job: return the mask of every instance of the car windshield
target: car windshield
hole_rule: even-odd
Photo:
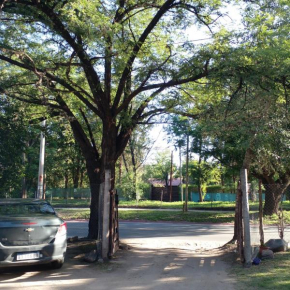
[[[45,214],[55,214],[55,212],[51,205],[50,205],[46,203],[26,203],[16,204],[10,203],[12,204],[0,204],[0,215],[6,215],[13,216],[24,215]]]

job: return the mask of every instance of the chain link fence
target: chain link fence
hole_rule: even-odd
[[[65,206],[67,205],[79,207],[88,207],[90,204],[91,196],[91,192],[90,188],[55,188],[51,189],[47,189],[45,192],[45,197],[49,202],[55,206]]]
[[[260,202],[254,205],[250,206],[250,221],[251,243],[253,246],[257,246],[261,244],[266,242],[271,239],[278,239],[283,238],[286,242],[290,243],[290,205],[289,201],[290,191],[290,187],[286,185],[280,184],[263,184],[260,188],[259,192],[256,193],[255,199]],[[260,192],[260,198],[258,197]]]
[[[51,189],[47,189],[45,192],[45,199],[49,201],[50,201],[51,204],[59,206],[64,205],[64,206],[68,205],[72,206],[81,207],[89,206],[90,205],[91,197],[91,189],[89,188],[55,188]],[[116,189],[117,192],[119,197],[119,200],[127,200],[127,196],[120,190]],[[135,197],[139,200],[140,200],[140,196],[138,195]]]

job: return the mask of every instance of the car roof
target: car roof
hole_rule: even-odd
[[[39,204],[43,203],[47,203],[47,201],[41,199],[25,198],[27,199],[19,198],[10,198],[6,199],[4,198],[0,198],[0,205],[3,204],[17,204],[34,203],[39,203]]]

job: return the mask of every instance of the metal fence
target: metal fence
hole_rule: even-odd
[[[204,197],[204,201],[221,201],[234,202],[236,199],[236,194],[226,193],[206,193],[206,195]],[[190,201],[199,202],[199,194],[197,193],[192,192],[190,195],[189,199]]]
[[[55,188],[51,189],[47,189],[45,193],[45,198],[55,205],[60,205],[64,204],[74,206],[89,206],[91,197],[91,192],[90,188]]]

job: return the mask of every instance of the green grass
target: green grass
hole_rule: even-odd
[[[67,199],[69,200],[63,199],[52,199],[54,200],[46,199],[55,207],[89,207],[90,203],[90,200],[88,199]]]
[[[263,223],[268,225],[272,225],[277,224],[279,223],[279,219],[278,215],[275,214],[271,216],[264,216],[263,219]],[[258,212],[256,212],[252,211],[251,213],[250,211],[250,217],[253,223],[258,223],[259,221],[258,216]],[[284,224],[290,224],[290,212],[288,211],[284,211],[283,214]]]
[[[184,213],[181,211],[167,211],[145,210],[140,211],[132,210],[119,210],[119,220],[136,220],[159,221],[169,221],[190,222],[194,222],[201,223],[199,222],[216,223],[230,223],[234,221],[234,213],[230,212],[229,213],[209,212],[190,212]],[[85,209],[80,210],[70,209],[57,209],[57,213],[64,219],[68,220],[73,219],[89,219],[89,210]]]
[[[261,289],[290,290],[290,277],[289,273],[290,265],[290,252],[282,252],[280,253],[275,253],[274,259],[270,260],[262,260],[260,264],[256,266],[253,265],[251,268],[243,268],[240,264],[236,264],[232,267],[231,272],[235,277],[238,281],[238,289]]]
[[[145,200],[139,201],[138,203],[135,201],[125,201],[121,200],[119,203],[119,207],[127,207],[150,208],[160,208],[167,209],[165,208],[176,209],[182,209],[184,202],[179,201],[177,202],[165,202]],[[201,203],[199,202],[193,202],[189,201],[188,204],[188,209],[193,208],[191,209],[198,208],[231,208],[235,207],[235,202],[228,202],[216,201],[210,202],[206,201]],[[89,207],[90,201],[86,199],[71,199],[67,200],[63,199],[53,199],[52,201],[48,200],[53,206],[58,207]]]
[[[60,209],[56,208],[55,210],[60,217],[66,220],[83,219],[89,219],[90,214],[90,210],[88,209],[70,209],[64,208]]]
[[[173,211],[167,210],[169,211],[164,210],[160,211],[152,209],[134,210],[125,210],[119,209],[119,220],[136,220],[159,221],[168,221],[191,222],[195,222],[200,223],[204,222],[209,223],[234,223],[234,212],[231,211],[227,212],[210,211],[206,212],[200,211],[192,212],[192,211],[185,213],[180,210]],[[56,209],[57,213],[64,219],[70,220],[71,219],[89,219],[89,215],[90,213],[89,209],[75,209],[63,208],[61,209]],[[277,214],[272,216],[264,218],[264,225],[274,225],[278,224],[279,220]],[[284,212],[284,218],[285,224],[290,224],[290,212]],[[252,212],[251,215],[256,217],[250,222],[254,223],[258,223],[257,213]]]
[[[205,212],[193,212],[171,211],[163,211],[145,210],[139,211],[129,210],[124,211],[119,211],[119,218],[122,220],[136,220],[159,221],[167,221],[190,222],[194,222],[199,223],[203,222],[210,223],[230,223],[234,221],[234,213],[229,212],[229,213]]]
[[[150,208],[160,208],[164,209],[168,208],[173,209],[182,209],[183,207],[184,202],[180,201],[176,202],[163,202],[157,201],[143,200],[138,202],[134,201],[120,201],[119,206],[122,207],[129,207]],[[229,208],[235,207],[235,203],[234,202],[230,202],[214,201],[213,202],[207,201],[201,203],[199,202],[195,202],[189,201],[188,203],[188,207],[189,209],[200,208]]]
[[[182,209],[184,202],[179,201],[177,202],[165,202],[145,200],[139,201],[138,203],[135,201],[126,201],[120,200],[119,207],[129,208],[127,207],[150,208],[175,209]],[[188,209],[197,209],[201,208],[208,209],[217,209],[221,210],[233,209],[235,206],[235,202],[216,201],[210,202],[212,201],[205,201],[201,203],[200,202],[196,202],[188,201]],[[58,207],[89,207],[90,202],[89,199],[70,199],[66,201],[65,199],[54,199],[51,201],[49,200],[53,206]],[[282,205],[285,211],[290,211],[290,201],[284,201]],[[250,210],[258,210],[258,202],[250,202]]]

